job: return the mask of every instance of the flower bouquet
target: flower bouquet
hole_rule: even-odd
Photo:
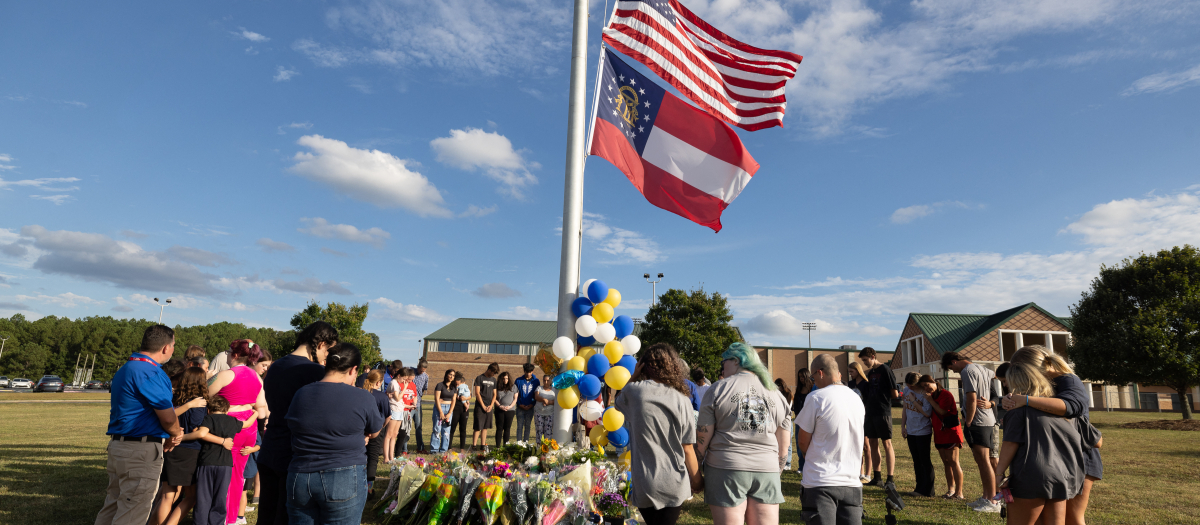
[[[434,502],[430,509],[428,525],[444,525],[448,523],[458,501],[459,489],[456,482],[453,477],[447,477],[445,481],[438,487]]]
[[[420,522],[416,521],[419,516],[423,516],[429,508],[438,492],[438,488],[443,484],[443,473],[439,470],[435,470],[426,477],[417,494],[417,503],[407,523],[409,525]]]
[[[485,479],[474,471],[470,471],[464,478],[460,492],[461,498],[458,504],[457,515],[457,525],[461,525],[469,519],[473,510],[474,495],[477,488]]]
[[[614,492],[607,492],[600,495],[596,500],[595,505],[599,513],[607,520],[614,520],[619,521],[624,519],[628,505],[625,499],[621,494]]]
[[[495,522],[499,508],[504,502],[504,480],[497,477],[491,477],[481,483],[475,491],[475,499],[479,506],[483,519],[483,525],[491,525]]]
[[[527,497],[527,489],[529,485],[527,481],[520,479],[515,479],[508,482],[506,489],[507,498],[507,502],[513,513],[515,521],[518,525],[524,523],[527,514],[529,510],[529,503]]]

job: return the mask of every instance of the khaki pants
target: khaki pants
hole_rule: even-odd
[[[108,448],[107,472],[109,480],[104,505],[96,517],[95,525],[145,525],[150,513],[159,484],[159,478],[163,463],[163,447],[161,443],[141,442],[110,441]]]

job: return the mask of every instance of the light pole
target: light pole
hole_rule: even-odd
[[[0,357],[2,357],[4,345],[9,337],[2,337],[4,338],[0,338]]]
[[[656,289],[656,284],[661,281],[663,277],[663,273],[657,273],[657,280],[650,280],[650,273],[645,273],[644,277],[646,281],[652,284],[652,308],[656,303],[656,296],[657,298]]]
[[[810,351],[812,348],[811,339],[811,335],[812,331],[816,329],[816,324],[809,322],[802,323],[802,328],[808,332],[808,338],[809,343],[808,345]]]
[[[171,304],[171,299],[166,299],[165,303],[160,303],[158,298],[154,298],[155,303],[160,305],[160,315],[158,320],[158,324],[161,324],[161,320],[163,315],[163,311],[166,305]]]

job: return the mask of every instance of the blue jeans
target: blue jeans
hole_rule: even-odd
[[[430,441],[431,453],[444,453],[449,449],[451,438],[451,421],[453,421],[452,415],[447,422],[438,418],[436,410],[433,410],[433,426]],[[444,414],[451,415],[452,408],[451,403],[441,403],[441,407]]]
[[[521,441],[528,441],[534,413],[533,408],[525,409],[518,407],[516,409],[517,429],[516,438]]]
[[[800,446],[798,426],[793,425],[793,430],[795,433],[795,449],[797,460],[794,464],[796,472],[802,473],[805,463],[805,457]]]
[[[286,483],[288,520],[289,525],[359,525],[367,497],[365,464],[350,466],[309,473],[288,472]]]

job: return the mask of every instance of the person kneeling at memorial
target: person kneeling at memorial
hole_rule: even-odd
[[[767,525],[778,523],[779,504],[784,503],[780,475],[785,463],[791,426],[787,416],[788,410],[763,364],[752,347],[744,343],[733,343],[722,355],[723,379],[708,389],[700,406],[697,434],[697,450],[704,466],[705,500],[709,505],[716,524],[749,522]]]
[[[810,368],[811,377],[815,385],[796,420],[799,431],[800,448],[805,458],[802,483],[802,517],[807,525],[860,525],[862,516],[862,485],[859,468],[862,460],[865,408],[859,396],[842,384],[838,365],[830,354],[816,356]]]

